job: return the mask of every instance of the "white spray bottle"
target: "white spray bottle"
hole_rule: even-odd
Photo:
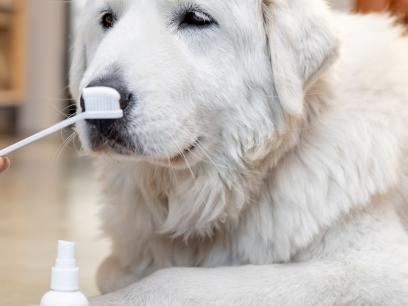
[[[44,295],[39,306],[90,306],[86,296],[79,291],[79,269],[76,264],[75,255],[75,245],[73,242],[63,241],[58,241],[58,253],[55,265],[52,269],[51,278],[51,291],[50,291]]]

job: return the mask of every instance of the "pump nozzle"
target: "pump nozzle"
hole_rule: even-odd
[[[58,241],[58,253],[56,261],[54,267],[52,268],[51,285],[51,290],[64,291],[74,291],[79,290],[79,270],[76,265],[75,254],[75,243],[66,241]]]
[[[58,268],[75,268],[76,266],[75,253],[75,243],[66,241],[60,241],[62,240],[58,241],[58,249],[57,258],[55,263],[55,267]]]
[[[58,243],[58,254],[57,259],[74,259],[75,255],[75,243],[73,242],[59,240]]]

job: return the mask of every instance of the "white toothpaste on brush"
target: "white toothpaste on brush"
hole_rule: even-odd
[[[85,105],[85,111],[63,121],[30,137],[27,138],[0,151],[0,157],[7,155],[12,152],[58,131],[76,123],[81,120],[92,119],[99,119],[103,120],[114,119],[118,119],[123,117],[123,112],[120,106],[120,94],[115,89],[107,87],[90,87],[84,89],[82,95]]]

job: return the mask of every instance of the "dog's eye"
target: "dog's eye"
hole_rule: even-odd
[[[115,17],[113,13],[111,12],[105,12],[102,16],[100,22],[103,28],[105,29],[109,29],[113,27],[115,22]]]
[[[207,14],[203,12],[195,11],[187,11],[184,15],[180,24],[180,28],[181,26],[182,28],[191,26],[196,27],[203,27],[212,25],[214,22],[213,18]]]

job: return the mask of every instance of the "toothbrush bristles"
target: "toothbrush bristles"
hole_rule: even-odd
[[[85,110],[87,113],[92,112],[104,112],[119,111],[121,110],[120,105],[120,95],[115,89],[106,87],[92,87],[84,89],[83,93],[83,97],[85,104]]]
[[[118,110],[120,109],[120,105],[119,101],[110,98],[99,96],[100,97],[94,96],[96,97],[87,98],[85,104],[86,113],[87,112],[94,112],[113,111]]]

